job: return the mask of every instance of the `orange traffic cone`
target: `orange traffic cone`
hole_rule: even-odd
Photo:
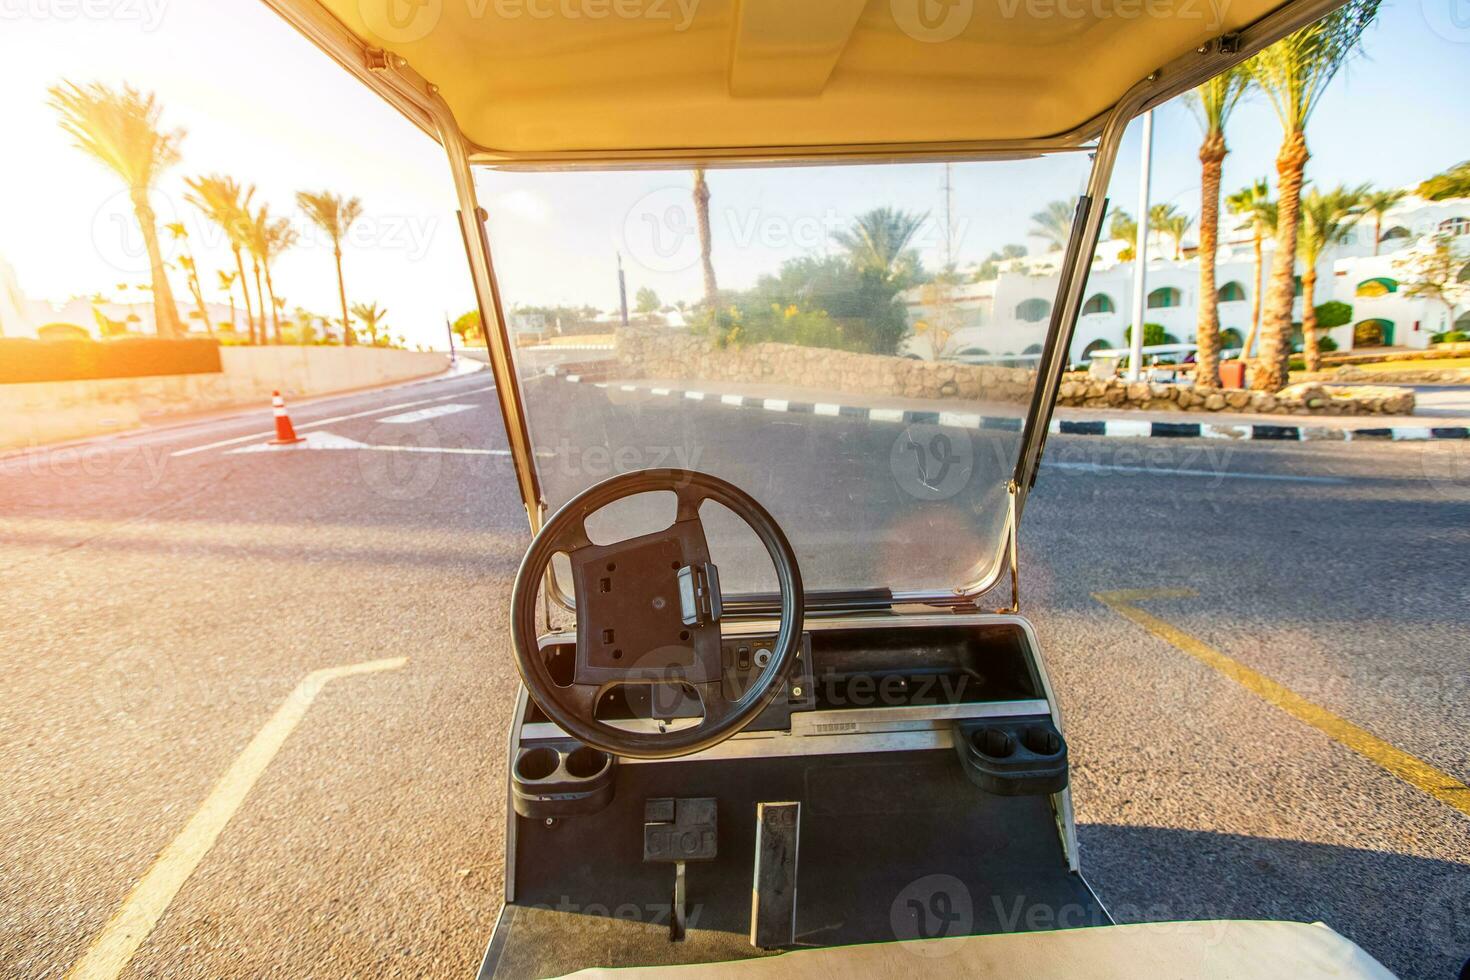
[[[297,435],[287,412],[284,400],[279,391],[273,391],[273,411],[275,423],[276,435],[270,444],[277,445],[291,444],[304,441],[302,437]]]

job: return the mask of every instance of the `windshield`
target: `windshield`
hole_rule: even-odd
[[[1091,163],[1088,153],[1069,153],[1015,161],[661,171],[477,172],[543,494],[552,511],[591,485],[619,472],[667,465],[702,470],[736,483],[768,509],[792,539],[807,590],[886,587],[896,592],[940,592],[973,583],[997,566],[1008,516],[1006,484],[1014,469],[1074,211]],[[766,591],[772,579],[752,536],[729,515],[703,515],[725,593]],[[599,520],[601,537],[613,540],[651,530],[673,515],[671,504],[651,502],[620,507]]]

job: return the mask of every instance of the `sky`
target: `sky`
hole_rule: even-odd
[[[158,94],[167,126],[186,128],[182,162],[162,179],[155,204],[162,222],[185,220],[210,300],[223,302],[211,270],[233,267],[224,239],[182,200],[183,177],[221,171],[258,186],[257,197],[296,221],[304,242],[279,260],[275,284],[289,306],[330,314],[337,302],[330,248],[294,209],[295,191],[327,189],[362,198],[366,214],[344,251],[349,299],[386,306],[391,330],[413,344],[442,345],[445,320],[474,306],[441,148],[254,0],[0,0],[0,255],[12,265],[27,296],[57,301],[98,292],[127,299],[148,276],[128,204],[115,178],[69,144],[46,101],[46,88],[62,79],[127,83]],[[943,165],[715,170],[709,174],[715,261],[722,288],[742,288],[789,257],[833,251],[830,234],[870,207],[887,205],[931,216],[918,238],[926,266],[975,262],[1007,242],[1026,240],[1030,214],[1052,200],[1075,198],[1086,178],[1086,157],[1078,154],[1037,161],[957,164],[950,172],[951,243],[946,251]],[[665,302],[697,299],[703,292],[688,219],[688,172],[642,171],[610,174],[480,174],[481,202],[491,214],[491,240],[508,302],[528,305],[587,304],[611,310],[617,303],[616,263],[622,254],[630,295],[647,285]],[[1320,185],[1369,182],[1381,186],[1410,186],[1470,155],[1470,31],[1451,0],[1386,2],[1358,58],[1333,82],[1310,124],[1308,177]],[[1178,100],[1156,111],[1152,200],[1198,212],[1199,127]],[[1281,129],[1267,101],[1258,97],[1238,109],[1230,124],[1223,185],[1228,191],[1273,171]],[[1136,213],[1140,138],[1135,122],[1120,152],[1110,194],[1115,204]]]

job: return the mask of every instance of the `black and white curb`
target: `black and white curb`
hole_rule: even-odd
[[[1353,429],[1271,424],[1148,421],[1124,419],[1073,420],[1052,419],[1048,431],[1053,434],[1098,436],[1120,438],[1195,438],[1270,441],[1419,441],[1439,439],[1470,439],[1470,427],[1374,427]],[[604,389],[720,404],[725,406],[903,424],[933,424],[963,429],[1021,431],[1023,419],[949,411],[920,411],[799,401],[626,383],[593,381],[548,368],[546,373],[571,383],[583,383]]]

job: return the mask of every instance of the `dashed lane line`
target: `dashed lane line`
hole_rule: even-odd
[[[387,424],[411,424],[475,409],[476,405],[457,403],[448,403],[420,409],[379,419],[379,422]]]
[[[484,387],[437,397],[390,405],[348,414],[307,422],[293,426],[298,430],[304,430],[335,423],[448,400],[452,398],[460,398],[487,391],[496,390],[494,385]],[[232,438],[175,451],[169,455],[172,457],[180,457],[272,436],[274,431],[265,431]]]
[[[68,973],[69,980],[113,980],[124,970],[140,945],[148,937],[183,884],[189,878],[323,688],[337,678],[401,669],[408,662],[403,656],[317,670],[306,675],[228,769],[178,836],[163,850],[84,955]]]
[[[1297,694],[1288,688],[1244,665],[1179,628],[1139,608],[1136,603],[1152,599],[1197,597],[1193,589],[1145,589],[1093,593],[1095,599],[1276,707],[1425,793],[1470,817],[1470,787],[1444,772]]]

